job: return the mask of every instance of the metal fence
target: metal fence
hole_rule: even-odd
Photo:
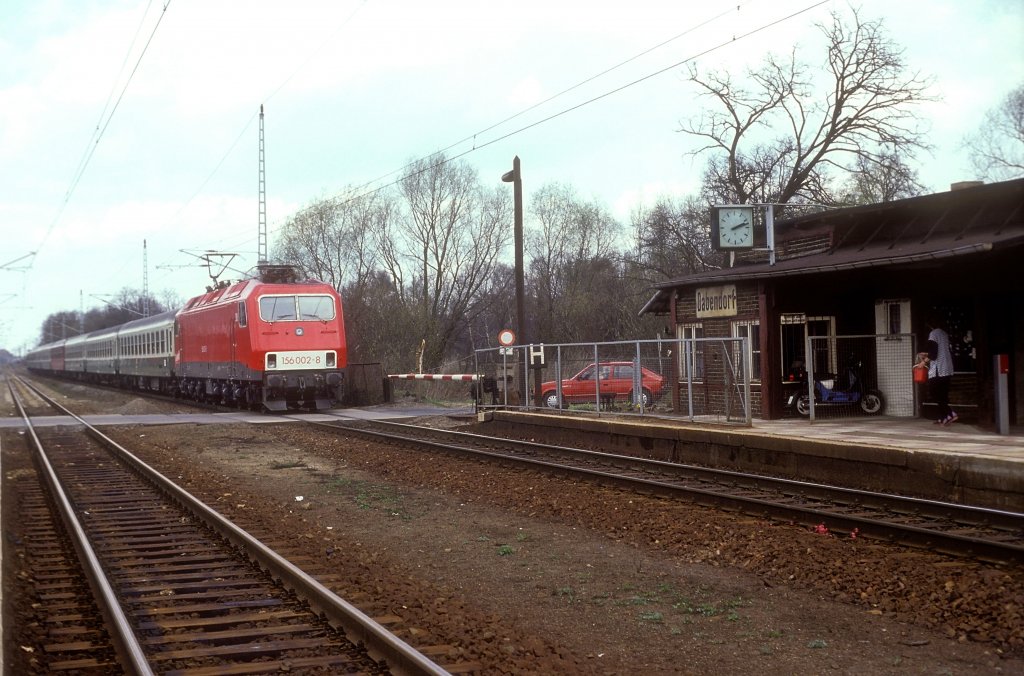
[[[796,411],[812,420],[871,415],[910,417],[917,415],[918,405],[912,370],[916,353],[916,342],[913,334],[880,334],[845,336],[809,336],[806,340],[806,388],[795,402]]]
[[[520,409],[568,410],[578,412],[673,416],[750,424],[751,419],[748,344],[745,338],[701,338],[689,339],[543,345],[521,345],[475,351],[476,372],[483,375],[478,392],[478,406]],[[673,378],[678,378],[680,389],[678,409],[673,405]]]

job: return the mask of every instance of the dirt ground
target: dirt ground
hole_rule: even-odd
[[[384,598],[371,612],[403,616],[426,642],[452,644],[452,655],[481,662],[485,673],[726,674],[962,674],[1023,673],[1024,577],[1020,571],[978,565],[803,529],[496,465],[455,459],[307,429],[298,424],[247,426],[183,425],[109,430],[117,440],[264,539],[288,541],[337,578],[335,585],[348,598]],[[141,412],[161,405],[126,399],[123,411]],[[4,454],[13,453],[10,435],[4,435]],[[451,427],[453,421],[439,417],[428,422]]]

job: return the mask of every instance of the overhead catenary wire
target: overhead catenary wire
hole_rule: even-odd
[[[407,174],[386,184],[364,192],[359,192],[362,188],[372,184],[372,181],[357,188],[346,192],[348,197],[335,199],[333,203],[337,205],[344,205],[369,196],[399,184],[408,177],[417,175],[434,167],[449,163],[577,110],[677,68],[687,63],[715,52],[737,42],[762,32],[831,2],[831,0],[820,0],[803,8],[741,34],[736,35],[709,48],[600,94],[480,144],[474,143],[472,148],[438,161],[411,174]],[[406,164],[403,170],[438,155],[439,151]],[[308,208],[297,212],[296,217],[306,212]],[[384,175],[390,176],[402,169]],[[352,196],[352,192],[359,193]]]
[[[91,155],[103,127],[104,119],[117,90],[117,84],[121,79],[145,22],[153,1],[149,0],[126,52],[99,116],[92,134],[87,142],[78,165],[75,170],[73,176],[78,177],[83,173],[86,164]]]
[[[747,0],[717,14],[683,31],[574,84],[547,98],[467,136],[437,151],[353,188],[348,192],[358,192],[386,178],[406,171],[417,163],[461,145],[520,117],[583,86],[609,74],[640,58],[707,26],[724,17],[740,10],[755,0]],[[348,25],[367,0],[363,0],[330,35],[326,38],[263,100],[268,101],[284,88],[340,31]],[[235,149],[256,118],[258,113],[254,111],[235,140],[221,158],[213,170],[189,199],[175,212],[174,218],[181,214],[202,191]],[[507,135],[477,146],[472,149],[483,148],[553,118],[547,118]],[[360,196],[369,195],[401,182],[400,178]],[[273,226],[272,232],[279,232],[290,219]],[[466,156],[467,152],[451,157],[451,161]],[[341,205],[351,200],[344,200]],[[299,215],[306,211],[300,210]]]
[[[284,79],[265,96],[260,99],[265,102],[269,102],[291,82],[325,46],[333,42],[341,31],[349,25],[356,15],[366,4],[370,0],[363,0],[350,12],[346,16],[329,35],[324,38]],[[175,212],[168,220],[173,222],[189,207],[204,190],[235,150],[259,115],[254,106],[254,110],[230,145],[221,156],[212,170],[193,193]],[[111,276],[116,276],[128,266],[124,264]],[[161,267],[165,262],[156,266]]]
[[[84,174],[98,145],[122,101],[163,19],[172,0],[166,0],[159,16],[145,44],[114,105],[98,130],[94,135],[85,157],[81,162],[61,203],[57,213],[49,225],[40,244],[36,247],[35,256],[39,253],[45,245],[61,217]],[[34,264],[34,257],[30,267]]]
[[[690,61],[734,43],[825,4],[826,0],[822,0],[784,17],[761,26],[741,35],[735,36],[707,50],[700,52],[617,87],[613,88],[579,103],[572,105],[536,121],[523,125],[504,134],[474,144],[473,148],[466,150],[445,159],[449,162],[457,160],[474,152],[490,146],[572,112],[662,74]],[[607,75],[628,63],[636,59],[697,30],[705,27],[712,21],[734,11],[730,8],[729,12],[722,12],[712,19],[705,21],[622,62],[604,70],[541,102],[523,110],[481,130],[450,146],[446,150],[494,130],[511,121],[519,118],[523,115],[588,83]],[[228,158],[236,149],[255,118],[255,111],[245,126],[211,172],[184,206],[177,211],[179,215],[194,199],[200,195]],[[347,198],[338,201],[343,204],[380,191],[399,183],[401,178],[375,189],[354,195],[350,191]],[[272,98],[312,59],[316,52],[306,58],[267,98]],[[288,220],[277,223],[273,229],[275,233],[287,226]],[[100,130],[105,130],[116,111],[116,106]],[[299,210],[293,216],[303,213],[307,210]],[[169,5],[169,0],[164,6],[164,13]],[[53,224],[47,232],[47,238],[53,228]],[[125,94],[123,89],[117,103]],[[346,19],[346,24],[355,12]],[[69,190],[68,200],[73,189]],[[150,41],[154,38],[151,33]],[[136,63],[136,70],[140,64]]]
[[[557,99],[618,69],[722,18],[739,10],[754,0],[748,0],[737,4],[735,8],[731,7],[714,16],[628,58],[564,89],[553,95],[480,130],[430,154],[408,163],[402,167],[391,171],[354,188],[357,191],[405,170],[419,162],[429,157],[444,153],[469,141],[474,141],[479,136],[495,129]]]
[[[408,163],[377,178],[345,191],[345,195],[331,198],[333,203],[343,205],[376,193],[398,184],[407,176],[408,169],[416,164],[473,140],[581,87],[610,74],[628,64],[738,11],[754,0],[747,0],[729,8],[683,31],[572,85],[540,102],[534,104],[428,155]],[[809,11],[829,1],[821,1],[725,41],[715,46],[582,102],[482,143],[474,143],[472,148],[445,158],[445,163],[451,162],[574,111],[678,67],[686,63]],[[264,100],[270,100],[290,82],[336,34],[346,27],[367,0],[354,9],[330,36],[324,39]],[[205,187],[236,148],[258,115],[255,111],[247,121],[242,130],[211,172],[188,201],[177,210],[175,216],[180,215]],[[278,222],[270,232],[278,233],[295,217],[306,212],[308,208],[299,210],[290,218]],[[400,177],[370,190],[364,190],[380,180],[402,173]]]

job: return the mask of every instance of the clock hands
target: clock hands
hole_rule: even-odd
[[[731,230],[736,230],[745,227],[746,227],[750,224],[746,221],[744,221],[736,225],[732,226]]]

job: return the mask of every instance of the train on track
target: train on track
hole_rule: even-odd
[[[341,298],[331,286],[315,280],[299,281],[297,272],[290,266],[260,265],[258,278],[220,284],[187,302],[183,308],[39,346],[28,353],[25,361],[30,372],[69,377],[79,380],[161,393],[165,395],[256,410],[325,409],[341,398],[347,355]]]

